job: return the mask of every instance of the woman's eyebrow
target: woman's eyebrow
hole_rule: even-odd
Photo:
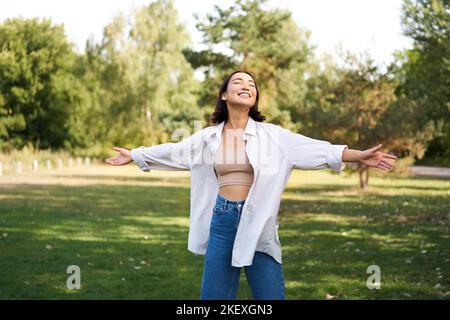
[[[240,80],[244,81],[243,80],[242,78],[236,78],[234,79],[233,80],[233,81]],[[250,80],[247,81],[255,83],[254,81],[255,80],[250,79]]]

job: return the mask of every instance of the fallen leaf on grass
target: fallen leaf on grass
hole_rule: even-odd
[[[328,293],[327,292],[325,299],[327,300],[331,300],[335,298],[336,297],[332,295]]]

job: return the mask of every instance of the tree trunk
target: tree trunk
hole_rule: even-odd
[[[363,191],[368,186],[369,172],[368,168],[366,167],[367,168],[361,168],[359,171],[359,175],[360,187]]]
[[[365,179],[365,184],[366,188],[368,186],[369,176],[369,170],[367,167],[365,171],[366,172]]]

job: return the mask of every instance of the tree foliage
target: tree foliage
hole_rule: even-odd
[[[187,51],[186,56],[195,68],[203,71],[205,75],[203,86],[204,91],[200,93],[202,106],[214,106],[220,84],[227,74],[235,70],[247,70],[254,74],[261,92],[260,102],[261,110],[267,117],[268,121],[281,124],[287,127],[293,127],[289,111],[301,98],[305,91],[304,70],[307,63],[308,57],[312,55],[312,48],[309,44],[309,33],[298,28],[293,20],[289,11],[265,8],[266,0],[238,0],[226,9],[216,6],[214,12],[199,20],[197,27],[203,34],[203,42],[207,49],[199,51]]]
[[[450,119],[450,10],[449,0],[405,0],[402,13],[402,23],[405,35],[409,36],[413,41],[413,48],[398,54],[402,66],[398,76],[402,81],[397,90],[397,94],[415,106],[415,113],[421,127],[420,132],[426,128],[434,128],[431,141],[429,156],[440,157],[444,163],[450,164],[450,125],[448,119]]]
[[[76,56],[72,49],[72,45],[67,40],[62,26],[54,25],[47,19],[28,19],[17,18],[7,20],[0,24],[0,135],[1,142],[0,148],[7,150],[14,148],[20,148],[29,143],[38,148],[63,148],[71,138],[69,124],[70,115],[82,101],[78,91],[81,85],[74,73],[74,68]]]
[[[91,94],[92,106],[89,111],[91,121],[104,120],[96,127],[91,143],[97,142],[101,145],[129,145],[157,143],[169,140],[171,132],[176,128],[192,125],[192,121],[202,117],[194,92],[197,84],[191,67],[183,55],[183,50],[188,44],[189,38],[184,26],[177,21],[177,13],[172,1],[161,0],[135,10],[127,23],[124,16],[117,16],[104,30],[104,36],[101,43],[88,42],[85,56],[81,64],[81,74],[89,84],[89,90]],[[87,136],[94,124],[86,121],[84,131]]]

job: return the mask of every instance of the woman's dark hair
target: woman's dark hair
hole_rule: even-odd
[[[256,100],[254,106],[251,107],[249,111],[249,115],[252,119],[256,121],[261,122],[265,120],[265,116],[264,116],[258,111],[259,91],[257,86],[256,81],[252,74],[246,71],[235,71],[227,76],[223,82],[220,89],[217,99],[216,106],[215,110],[211,117],[211,123],[214,124],[220,123],[228,119],[228,111],[226,101],[222,100],[223,93],[227,91],[228,84],[232,76],[237,73],[245,73],[252,77],[255,83],[255,87],[257,92]]]

